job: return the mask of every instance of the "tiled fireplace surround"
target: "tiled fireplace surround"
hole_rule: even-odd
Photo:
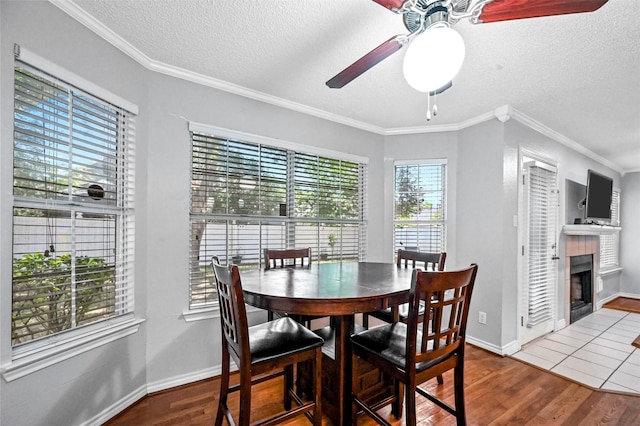
[[[565,264],[565,300],[567,305],[565,311],[565,316],[566,324],[569,324],[569,314],[571,309],[570,304],[570,257],[575,256],[593,254],[593,273],[592,277],[593,289],[593,293],[592,297],[594,309],[597,303],[596,293],[597,285],[597,278],[599,275],[599,252],[600,244],[598,235],[566,235]]]

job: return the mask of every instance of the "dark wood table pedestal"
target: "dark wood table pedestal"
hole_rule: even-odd
[[[323,413],[329,417],[334,425],[344,424],[340,421],[351,414],[350,394],[347,389],[354,393],[360,398],[371,404],[380,403],[394,396],[393,382],[389,376],[382,374],[380,370],[363,360],[356,358],[353,363],[344,364],[339,361],[344,358],[337,355],[336,351],[345,350],[340,347],[340,337],[335,327],[327,326],[314,331],[326,340],[323,346],[322,382],[323,388]],[[312,377],[312,366],[308,364],[302,364],[298,376],[298,389],[311,395]],[[356,383],[352,388],[340,386],[339,382],[340,372],[344,368],[350,368],[352,375],[352,381]],[[364,328],[356,324],[355,331],[359,331]],[[343,321],[345,317],[340,317],[337,321]],[[345,397],[345,403],[341,403]]]

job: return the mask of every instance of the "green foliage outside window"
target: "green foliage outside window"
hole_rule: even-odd
[[[85,256],[76,257],[74,267],[70,253],[51,258],[41,253],[32,253],[13,260],[12,344],[14,345],[70,329],[74,326],[84,325],[113,315],[115,294],[115,266],[105,263],[104,259]]]

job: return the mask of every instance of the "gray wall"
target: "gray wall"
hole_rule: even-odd
[[[383,214],[377,206],[382,202],[383,192],[376,189],[383,186],[382,160],[383,138],[380,136],[209,88],[160,74],[149,73],[146,77],[149,91],[148,114],[152,118],[149,130],[148,149],[149,170],[146,190],[148,199],[148,213],[145,219],[150,231],[146,244],[150,261],[145,274],[149,283],[147,294],[148,305],[147,316],[148,331],[147,352],[148,383],[157,383],[172,377],[181,376],[208,369],[219,364],[219,325],[217,320],[186,323],[181,317],[183,312],[188,310],[189,195],[190,173],[190,147],[187,120],[302,144],[340,151],[369,158],[369,228],[367,250],[369,260],[382,261],[385,244],[377,230],[383,227]]]
[[[394,136],[385,139],[385,216],[390,224],[393,218],[393,162],[397,160],[443,158],[448,158],[447,233],[448,269],[465,266],[472,262],[480,264],[469,317],[468,336],[470,341],[497,352],[508,352],[518,345],[518,228],[514,226],[514,216],[518,216],[520,158],[523,152],[548,160],[558,166],[560,198],[558,237],[559,245],[558,278],[558,303],[557,318],[561,324],[565,317],[564,284],[564,251],[565,237],[562,231],[567,201],[563,182],[567,179],[586,185],[587,169],[592,168],[614,178],[614,184],[620,188],[620,174],[528,127],[513,119],[503,123],[495,119],[455,132]],[[604,289],[598,296],[603,298],[620,291],[619,274],[611,274],[604,279]],[[479,310],[487,313],[487,325],[477,322]],[[391,231],[385,234],[385,241],[392,241]],[[393,248],[388,244],[389,258]]]
[[[568,325],[568,314],[565,310],[564,289],[565,253],[566,236],[562,232],[562,226],[565,220],[567,203],[564,182],[568,179],[586,186],[587,170],[593,169],[613,178],[615,186],[620,187],[621,177],[619,173],[555,141],[511,118],[506,124],[505,139],[506,145],[504,167],[513,171],[518,167],[517,150],[525,150],[546,159],[558,167],[559,208],[558,221],[558,253],[559,259],[557,263],[558,279],[557,296],[557,320],[561,321],[565,318]],[[518,237],[513,228],[512,217],[518,214],[517,204],[518,200],[514,193],[517,189],[517,184],[512,178],[505,180],[504,190],[507,191],[507,187],[513,187],[508,191],[512,194],[508,197],[504,220],[505,233],[512,235],[504,243],[509,245],[509,241]],[[503,325],[503,344],[508,344],[514,330],[517,333],[517,292],[511,293],[516,297],[503,307],[502,318],[513,318],[511,324],[516,326],[513,330],[510,325]],[[597,295],[599,300],[608,295],[610,290],[618,286],[619,274],[611,274],[604,281],[604,289],[602,293]],[[503,286],[507,294],[511,286],[515,285],[517,269],[513,269],[506,277]],[[516,263],[518,258],[510,255],[509,259]],[[508,269],[511,262],[507,261],[504,268]],[[507,231],[509,227],[511,232]]]

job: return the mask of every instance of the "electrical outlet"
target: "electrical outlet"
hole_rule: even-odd
[[[486,314],[486,312],[484,312],[480,311],[479,313],[478,322],[482,324],[486,324],[487,319]]]

